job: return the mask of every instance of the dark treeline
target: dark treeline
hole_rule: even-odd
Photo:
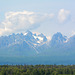
[[[0,65],[0,75],[75,75],[75,65],[70,65],[64,66],[66,65]]]

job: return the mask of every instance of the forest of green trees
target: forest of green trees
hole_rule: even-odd
[[[66,65],[68,66],[64,65],[0,65],[0,75],[75,75],[75,65]]]

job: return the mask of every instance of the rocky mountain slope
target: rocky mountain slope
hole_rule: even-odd
[[[14,34],[7,36],[1,36],[0,39],[0,64],[5,63],[10,64],[8,63],[13,64],[11,63],[15,64],[13,63],[18,64],[51,64],[49,63],[54,64],[74,64],[75,60],[74,61],[75,57],[74,59],[75,55],[75,36],[73,36],[69,38],[66,37],[68,36],[64,36],[59,32],[57,32],[57,33],[53,35],[52,39],[49,41],[45,35],[41,33],[42,34],[35,34],[37,33],[33,34],[32,32],[28,31],[27,32],[18,34]]]

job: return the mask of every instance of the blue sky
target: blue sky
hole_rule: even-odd
[[[75,34],[75,0],[0,0],[0,36],[3,35],[7,35],[12,33],[25,32],[27,30],[31,30],[33,32],[38,32],[43,33],[48,36],[50,35],[51,37],[54,33],[58,32],[62,32],[61,33],[68,36],[73,36],[71,35]]]

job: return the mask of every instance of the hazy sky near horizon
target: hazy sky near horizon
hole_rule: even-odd
[[[60,32],[65,35],[70,36],[74,34],[75,34],[75,0],[0,0],[0,36],[3,35],[11,34],[12,33],[25,32],[27,30],[31,30],[29,31],[43,33],[48,36],[50,35],[51,37],[54,33],[59,32]]]

